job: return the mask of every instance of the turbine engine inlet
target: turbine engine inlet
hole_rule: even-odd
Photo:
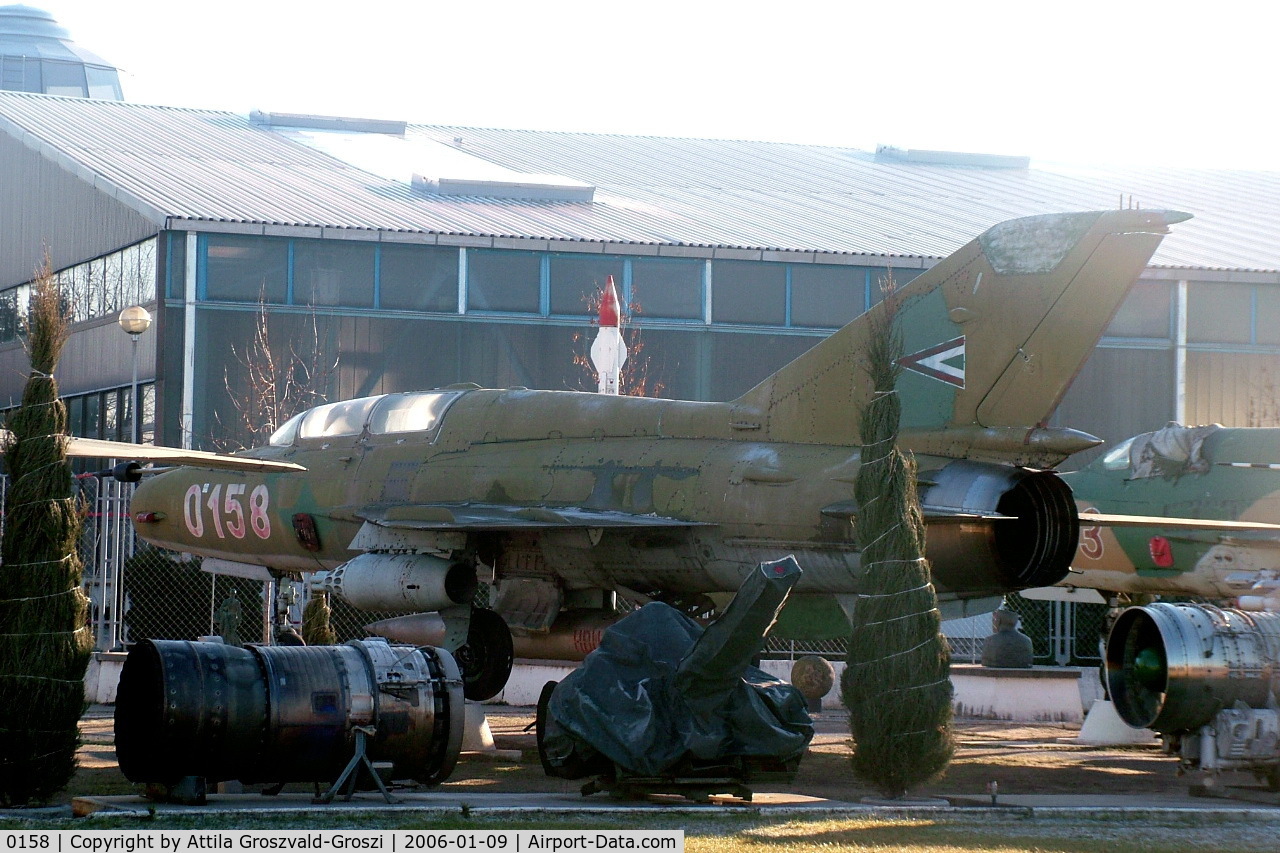
[[[1170,751],[1179,754],[1184,767],[1213,773],[1229,770],[1250,770],[1280,788],[1280,713],[1275,700],[1280,690],[1280,614],[1248,612],[1199,604],[1158,603],[1125,610],[1117,619],[1107,640],[1105,659],[1107,685],[1117,713],[1132,728],[1152,728],[1162,735]]]

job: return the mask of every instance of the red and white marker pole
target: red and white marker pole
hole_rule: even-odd
[[[606,286],[603,290],[599,314],[599,331],[590,348],[590,358],[598,376],[598,393],[619,395],[621,371],[627,357],[627,349],[620,330],[621,313],[612,275],[608,276]]]

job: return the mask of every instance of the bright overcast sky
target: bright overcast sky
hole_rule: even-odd
[[[569,0],[298,2],[294,0],[179,2],[172,0],[26,0],[51,12],[77,42],[121,68],[126,100],[247,113],[259,109],[490,127],[791,141],[872,149],[880,143],[909,148],[1026,155],[1041,161],[1149,163],[1280,170],[1275,87],[1280,4],[1127,0],[914,2],[655,0],[633,3]]]

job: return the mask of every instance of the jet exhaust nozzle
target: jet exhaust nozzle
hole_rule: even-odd
[[[945,589],[964,589],[993,595],[1028,588],[1053,585],[1067,576],[1079,543],[1079,519],[1070,487],[1053,471],[1018,468],[959,459],[927,477],[932,484],[922,492],[921,502],[925,509],[972,513],[976,519],[964,523],[931,525],[926,550],[935,580]],[[1004,516],[988,522],[979,517],[993,515]]]

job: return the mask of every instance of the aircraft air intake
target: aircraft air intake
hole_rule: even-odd
[[[929,521],[927,554],[937,586],[947,590],[981,591],[989,595],[1056,583],[1066,577],[1078,543],[1079,523],[1070,488],[1053,472],[959,460],[921,478],[932,483],[922,491],[921,502]]]

